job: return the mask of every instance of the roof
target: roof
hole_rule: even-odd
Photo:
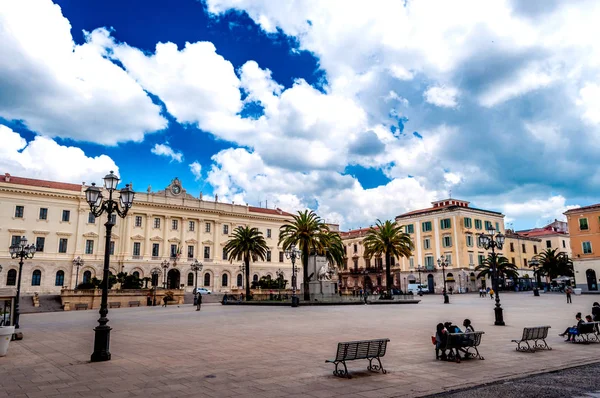
[[[20,177],[12,176],[8,173],[5,173],[4,178],[0,180],[2,182],[11,184],[32,186],[46,188],[75,191],[80,192],[82,187],[82,184],[76,184],[50,181],[35,179]]]
[[[546,236],[553,235],[568,235],[568,233],[566,232],[560,231],[556,231],[549,229],[536,228],[536,229],[529,230],[525,231],[518,231],[517,233],[520,235],[532,237]]]
[[[449,205],[445,206],[437,206],[424,209],[416,210],[405,213],[398,216],[395,218],[401,218],[415,215],[448,210],[463,209],[467,209],[485,212],[490,213],[497,215],[502,215],[502,213],[494,211],[481,209],[470,207],[461,206],[453,205]]]
[[[581,212],[591,211],[596,210],[600,210],[600,203],[596,204],[595,204],[587,206],[571,209],[563,213],[564,215],[571,214]]]
[[[365,235],[367,231],[368,231],[372,228],[370,227],[366,228],[362,228],[348,231],[344,232],[340,232],[340,237],[343,239],[358,237]]]
[[[519,233],[515,233],[510,230],[506,230],[505,233],[505,237],[508,239],[531,240],[529,241],[541,242],[541,239],[540,239],[536,237],[523,235]]]
[[[266,214],[275,215],[292,216],[292,214],[281,210],[282,209],[276,208],[278,209],[272,209],[257,207],[249,206],[249,210],[250,212]]]

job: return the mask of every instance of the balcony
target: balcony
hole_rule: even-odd
[[[133,255],[132,258],[134,260],[140,260],[144,257],[140,255]]]

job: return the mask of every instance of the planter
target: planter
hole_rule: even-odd
[[[581,295],[582,289],[580,288],[574,288],[573,291],[575,295]]]
[[[2,326],[4,327],[0,327],[0,357],[7,355],[8,347],[15,329],[15,327],[13,326]]]

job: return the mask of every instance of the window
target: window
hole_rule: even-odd
[[[237,277],[237,285],[238,287],[242,287],[243,285],[243,278],[242,274],[238,274]]]
[[[40,286],[41,284],[41,271],[39,270],[35,270],[34,272],[33,270],[32,277],[31,286]]]
[[[468,217],[465,217],[464,220],[464,227],[467,228],[472,228],[472,219]]]
[[[474,253],[472,252],[467,253],[469,254],[469,264],[470,266],[474,266]]]
[[[358,259],[353,259],[353,265],[355,270],[358,269]]]
[[[91,271],[88,270],[83,273],[83,283],[90,283],[92,278],[92,276]]]
[[[409,260],[409,266],[410,268],[414,268],[414,257],[410,257]]]
[[[64,271],[60,270],[56,272],[55,281],[55,286],[63,286],[64,282]]]
[[[21,240],[21,236],[19,235],[13,235],[11,239],[11,246],[17,246],[19,245]]]
[[[279,262],[282,263],[284,262],[284,252],[280,251],[279,254]]]
[[[358,252],[358,248],[357,250],[358,245],[356,244],[354,244],[353,247],[353,252],[356,253]]]
[[[533,245],[534,254],[537,254],[538,253],[537,249],[537,245]]]
[[[511,263],[516,265],[515,259],[513,256],[511,259]]]
[[[62,215],[62,221],[65,222],[69,222],[70,220],[70,211],[68,210],[63,210]]]
[[[395,266],[395,257],[390,257],[390,265],[391,267]]]
[[[476,219],[474,220],[475,224],[475,229],[480,230],[482,229],[482,221],[478,219]]]
[[[154,218],[154,226],[152,226],[156,229],[160,229],[161,222],[160,218]]]
[[[68,239],[66,238],[61,238],[59,241],[59,253],[66,253],[67,251]]]
[[[189,221],[188,224],[188,229],[190,232],[194,232],[195,230],[195,221]]]
[[[432,256],[425,256],[424,260],[425,260],[424,264],[427,269],[433,269],[434,267],[434,257]]]
[[[365,258],[365,266],[366,268],[370,268],[371,264],[370,263],[370,258]]]
[[[271,255],[272,253],[269,249],[266,253],[266,260],[267,262],[271,262],[271,257],[272,257]]]
[[[562,240],[562,247],[565,248],[566,248],[566,244],[565,240]]]
[[[552,246],[552,242],[550,240],[546,240],[546,248],[551,248]]]
[[[210,259],[210,247],[208,246],[204,246],[204,259]]]
[[[223,225],[223,234],[227,235],[228,233],[229,235],[229,225]]]
[[[411,234],[415,233],[414,232],[414,224],[408,224],[410,225],[406,225],[406,233]]]
[[[427,221],[422,223],[422,230],[423,232],[427,232],[432,231],[432,225],[431,221]]]
[[[580,230],[587,230],[589,229],[588,222],[587,218],[580,218],[579,221],[579,226]]]
[[[134,271],[132,274],[135,278],[139,279],[140,277],[140,273],[138,271]]]
[[[206,286],[210,286],[211,284],[211,275],[209,273],[205,273],[204,276],[204,281],[203,285]]]
[[[440,220],[440,225],[441,229],[447,229],[451,228],[451,220],[449,219],[444,219]]]
[[[153,243],[152,248],[152,256],[155,257],[159,257],[159,244],[157,243]]]
[[[424,248],[426,250],[431,248],[431,242],[430,238],[425,238],[423,242]]]
[[[39,252],[43,252],[44,250],[45,241],[45,237],[37,237],[36,240],[36,251]]]
[[[496,231],[500,232],[499,223],[497,222],[495,222],[495,225]]]
[[[448,267],[452,265],[452,255],[448,253],[447,253],[443,256],[445,256],[447,264],[448,264]]]
[[[178,249],[177,245],[173,244],[171,244],[170,247],[170,258],[175,259],[173,258],[177,258],[177,249]]]
[[[194,284],[194,274],[190,272],[189,274],[188,272],[187,282],[187,286],[193,286]]]
[[[442,241],[443,243],[443,247],[451,247],[452,245],[452,241],[451,236],[444,236]]]
[[[467,234],[466,237],[466,244],[468,247],[472,247],[473,245],[473,236],[469,234]]]
[[[141,243],[139,242],[134,242],[133,247],[133,256],[140,256],[141,248]]]
[[[266,230],[267,234],[267,238],[271,238],[272,237],[271,233],[271,229],[268,229]]]
[[[24,210],[24,206],[16,206],[15,211],[15,218],[23,218]]]
[[[585,242],[582,242],[583,254],[592,254],[592,249],[591,242],[587,241],[583,241]]]
[[[194,257],[194,246],[190,245],[188,245],[187,250],[187,255],[188,259],[193,259]]]
[[[522,244],[522,252],[525,253],[526,253],[526,245],[524,244]]]
[[[135,227],[142,227],[142,216],[135,216]]]
[[[178,230],[178,220],[172,220],[172,228],[170,229],[174,230]]]
[[[93,254],[94,241],[92,240],[86,240],[85,250],[85,254]]]
[[[117,216],[116,214],[112,214],[111,217],[111,222],[114,226],[116,224]]]
[[[223,274],[222,277],[222,287],[227,287],[228,285],[228,276],[227,274]]]
[[[7,274],[6,285],[9,286],[15,286],[16,284],[17,271],[13,269],[10,269]]]
[[[91,224],[95,224],[95,217],[93,213],[89,212],[88,215],[88,223]]]
[[[523,259],[523,266],[526,267],[527,267],[527,259]]]
[[[110,241],[109,244],[109,255],[114,255],[115,246],[115,242],[114,241]]]
[[[223,248],[222,253],[222,258],[223,260],[227,260],[228,256],[228,254],[226,248]]]
[[[210,233],[211,231],[211,225],[210,223],[206,223],[205,226],[205,231],[206,233]]]
[[[485,221],[485,230],[488,231],[493,228],[492,223],[489,221]]]
[[[485,256],[483,254],[479,253],[478,256],[478,265],[482,265],[485,259]]]
[[[514,252],[514,243],[512,242],[510,242],[510,252]]]
[[[42,220],[47,220],[47,216],[48,210],[47,208],[40,208],[39,213],[39,219]]]

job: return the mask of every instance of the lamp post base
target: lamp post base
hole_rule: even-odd
[[[293,296],[292,299],[292,305],[290,306],[294,307],[298,307],[299,305],[299,298],[295,296]]]
[[[505,323],[503,319],[503,309],[499,306],[498,306],[494,309],[495,313],[495,320],[494,325],[499,326],[505,326]]]
[[[444,304],[449,304],[449,296],[445,293],[443,294],[444,300]]]
[[[105,325],[101,326],[98,326],[94,329],[95,333],[94,347],[94,351],[91,357],[91,362],[95,362],[108,361],[111,359],[111,355],[109,351],[110,338],[110,334],[111,328]]]

